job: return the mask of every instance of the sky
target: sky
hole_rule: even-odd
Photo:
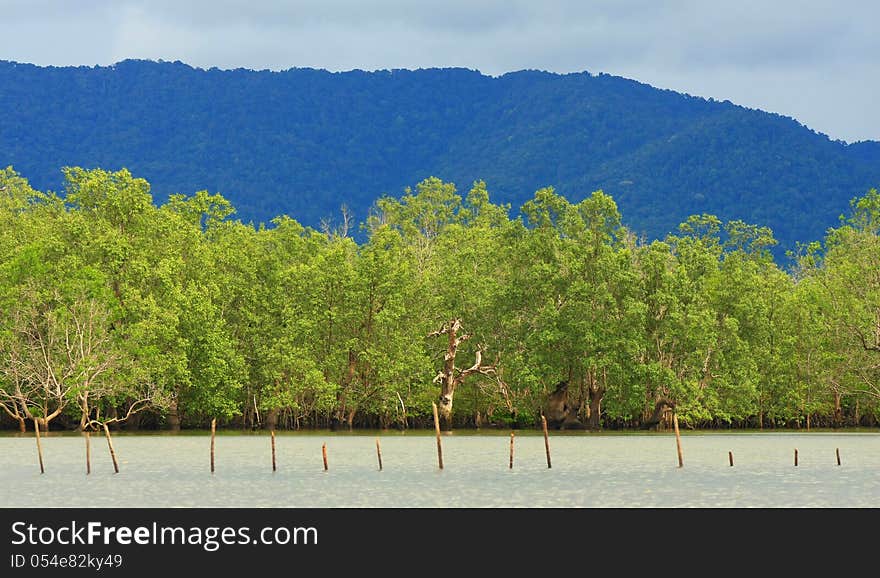
[[[49,66],[109,65],[129,58],[183,62],[198,68],[277,70],[308,67],[333,71],[464,67],[494,76],[527,68],[562,73],[587,71],[625,77],[655,86],[789,116],[832,139],[845,141],[880,140],[880,2],[876,0],[592,0],[192,0],[0,0],[0,59]]]

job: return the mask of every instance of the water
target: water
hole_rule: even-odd
[[[439,470],[434,432],[314,433],[276,433],[277,471],[271,471],[270,435],[217,432],[214,475],[210,471],[210,437],[205,434],[118,434],[112,437],[121,472],[115,474],[104,436],[92,435],[92,474],[86,476],[84,438],[78,434],[52,433],[42,437],[45,474],[40,474],[33,434],[0,436],[0,507],[137,507],[410,508],[433,507],[472,508],[534,508],[553,507],[596,508],[775,508],[780,507],[859,508],[880,506],[880,432],[843,433],[687,433],[682,434],[683,467],[679,468],[675,439],[672,433],[602,434],[583,432],[554,432],[550,437],[552,469],[547,467],[543,437],[539,431],[516,433],[514,468],[509,470],[509,433],[456,432],[442,436],[444,469]],[[375,444],[376,435],[381,441],[383,470],[379,472]],[[326,442],[329,469],[324,472],[321,447]],[[839,447],[842,465],[838,467],[835,452]],[[798,449],[798,466],[794,467],[794,449]],[[734,466],[729,465],[728,452],[733,452]]]

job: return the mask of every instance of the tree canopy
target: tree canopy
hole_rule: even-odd
[[[204,190],[155,203],[149,182],[124,170],[66,168],[63,192],[40,192],[10,166],[0,172],[0,403],[8,426],[37,422],[72,428],[107,423],[153,428],[202,427],[212,419],[244,427],[418,427],[431,423],[431,401],[447,399],[449,425],[523,427],[535,426],[560,383],[566,384],[572,415],[594,429],[630,428],[644,422],[660,400],[670,400],[685,427],[740,428],[876,425],[880,406],[880,198],[875,188],[852,200],[850,210],[824,238],[799,247],[791,268],[781,269],[770,252],[776,242],[770,227],[703,213],[690,216],[662,240],[647,241],[629,230],[614,198],[598,189],[575,203],[548,186],[539,190],[514,213],[510,205],[493,203],[488,183],[476,180],[465,195],[438,177],[427,178],[399,195],[377,198],[356,239],[350,216],[314,229],[285,214],[262,226],[240,221],[230,200]]]

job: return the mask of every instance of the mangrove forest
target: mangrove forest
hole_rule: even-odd
[[[314,229],[284,214],[265,224],[242,223],[228,199],[204,190],[155,203],[147,181],[128,172],[66,167],[63,191],[38,191],[10,166],[0,172],[0,426],[12,430],[39,426],[54,430],[204,428],[213,421],[226,428],[431,428],[434,403],[445,428],[533,428],[547,415],[554,427],[620,431],[652,425],[670,407],[683,428],[746,428],[877,427],[880,416],[880,195],[875,188],[855,199],[822,239],[799,246],[784,269],[772,256],[776,241],[769,227],[695,213],[664,239],[641,239],[626,227],[614,199],[599,189],[575,205],[549,187],[538,190],[520,208],[492,203],[486,182],[478,181],[464,194],[452,183],[429,177],[398,195],[377,198],[367,218],[357,223],[346,208]]]

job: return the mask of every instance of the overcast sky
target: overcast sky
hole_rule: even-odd
[[[0,59],[44,65],[108,65],[129,58],[181,61],[196,67],[271,69],[310,67],[333,71],[464,66],[493,76],[526,68],[557,72],[605,72],[665,88],[791,116],[816,131],[846,142],[880,139],[880,0],[668,0],[445,0],[0,0]]]

